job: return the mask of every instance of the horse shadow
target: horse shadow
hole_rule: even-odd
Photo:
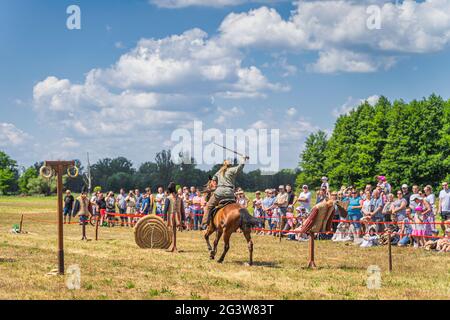
[[[308,270],[306,271],[315,270],[335,270],[337,269],[347,271],[353,271],[366,270],[366,268],[364,267],[355,266],[345,265],[340,265],[336,266],[334,265],[330,265],[324,264],[326,265],[320,265],[316,267],[312,268],[310,268],[306,265],[300,267],[301,270]]]
[[[281,268],[277,262],[269,261],[253,261],[253,263],[252,267],[263,267],[274,268],[276,269]],[[233,264],[240,265],[248,265],[248,260],[243,261],[243,260],[241,261],[232,261]]]

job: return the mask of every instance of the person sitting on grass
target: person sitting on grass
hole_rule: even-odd
[[[444,237],[440,238],[441,239],[430,240],[425,243],[424,248],[426,250],[435,250],[439,252],[450,252],[450,226],[445,229]],[[450,220],[445,221],[450,224]]]
[[[406,210],[406,217],[401,221],[399,234],[400,236],[400,240],[397,245],[401,247],[407,246],[408,244],[412,244],[412,232],[413,230],[411,222],[411,209],[408,207]]]
[[[376,246],[378,245],[379,237],[376,233],[376,227],[372,225],[373,226],[370,226],[367,234],[365,235],[364,235],[362,243],[361,243],[360,247],[371,247]]]

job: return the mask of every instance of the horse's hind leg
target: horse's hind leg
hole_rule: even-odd
[[[251,266],[253,263],[253,243],[251,239],[251,229],[245,229],[243,232],[248,244],[249,256],[249,265]]]
[[[225,228],[223,232],[224,232],[224,250],[220,258],[219,257],[218,263],[222,263],[230,247],[229,242],[230,242],[230,238],[232,233],[229,229]]]
[[[209,251],[211,252],[212,251],[212,247],[209,240],[210,235],[215,231],[211,224],[210,224],[205,232],[204,237],[207,244],[208,250]]]
[[[214,241],[214,246],[212,252],[211,250],[210,258],[213,259],[214,259],[217,252],[217,248],[219,241],[222,236],[223,232],[223,229],[219,227],[216,231],[216,237]]]

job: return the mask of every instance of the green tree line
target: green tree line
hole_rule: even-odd
[[[305,183],[314,188],[319,187],[321,176],[328,176],[331,185],[335,188],[352,185],[361,188],[368,183],[375,183],[377,175],[385,175],[393,187],[398,188],[402,183],[436,186],[444,180],[450,180],[450,100],[446,101],[434,94],[429,97],[407,103],[402,100],[397,100],[392,103],[385,97],[381,97],[375,105],[364,102],[353,110],[337,119],[330,137],[323,131],[314,132],[306,138],[305,147],[301,153],[298,168],[282,170],[274,175],[264,175],[258,170],[243,173],[237,177],[237,185],[248,191],[262,190],[282,184],[289,184],[299,187]],[[200,170],[193,159],[188,163],[175,164],[170,150],[163,150],[157,154],[153,161],[144,162],[137,169],[131,161],[124,157],[101,159],[91,166],[92,186],[98,186],[105,190],[117,191],[121,188],[129,189],[164,186],[173,180],[179,185],[200,187],[219,169],[220,163],[209,170]],[[54,179],[47,180],[37,175],[43,162],[38,162],[28,168],[19,168],[16,161],[12,159],[5,153],[0,151],[0,194],[14,193],[33,194],[50,194],[55,192],[56,185]],[[80,161],[76,159],[77,165],[80,169],[80,176],[75,179],[64,178],[64,187],[79,193],[84,183],[83,176],[85,169]]]
[[[377,175],[384,175],[392,186],[397,188],[404,183],[411,185],[416,184],[423,186],[429,184],[436,187],[441,181],[450,179],[450,100],[446,101],[434,94],[421,100],[414,100],[409,103],[399,100],[392,102],[382,96],[374,106],[364,102],[349,113],[342,115],[337,119],[333,131],[329,137],[322,131],[313,133],[307,138],[304,150],[301,152],[299,166],[300,172],[296,178],[297,185],[308,184],[314,187],[319,187],[321,176],[327,176],[331,185],[335,188],[352,185],[361,188],[368,183],[374,183]]]
[[[102,190],[118,192],[121,187],[127,190],[138,188],[142,190],[147,187],[152,187],[154,192],[158,186],[166,187],[170,181],[175,181],[178,185],[202,187],[207,181],[209,177],[215,174],[221,165],[214,166],[209,170],[200,170],[192,158],[189,163],[175,164],[170,150],[164,150],[156,154],[154,161],[144,162],[137,169],[130,160],[124,157],[118,157],[113,159],[107,158],[101,159],[91,166],[92,188],[98,187]],[[0,175],[0,194],[12,193],[49,195],[56,192],[56,182],[54,178],[46,179],[39,175],[39,171],[44,162],[38,162],[28,168],[22,168],[20,176],[16,162],[3,152],[0,151],[1,170]],[[281,184],[295,184],[296,172],[293,170],[282,170],[274,175],[262,175],[260,169],[242,173],[237,179],[237,185],[248,191],[263,190],[268,187],[276,187]],[[76,192],[80,192],[83,186],[87,187],[85,174],[86,170],[82,165],[81,161],[75,160],[76,164],[79,169],[79,177],[73,178],[63,177],[64,188]]]

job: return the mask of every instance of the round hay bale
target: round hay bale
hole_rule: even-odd
[[[172,243],[173,235],[173,231],[169,229],[163,219],[158,216],[154,215],[147,215],[149,216],[142,217],[137,223],[134,228],[135,240],[136,244],[141,248],[164,249],[168,249]]]

